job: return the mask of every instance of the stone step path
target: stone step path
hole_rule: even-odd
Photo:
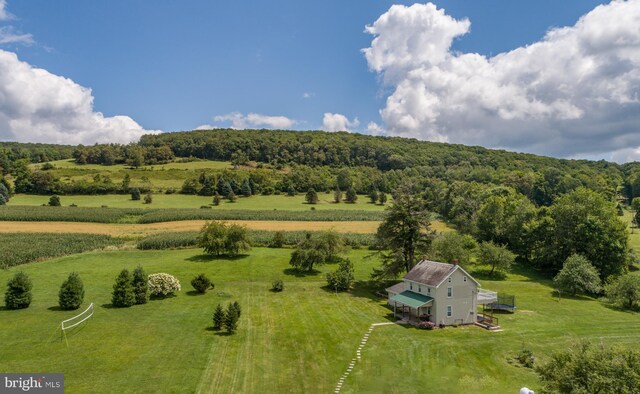
[[[340,378],[338,382],[334,391],[335,394],[341,393],[340,392],[345,380],[348,376],[354,369],[357,362],[361,361],[362,357],[362,351],[375,327],[387,325],[397,324],[393,322],[384,322],[382,323],[373,323],[369,328],[363,336],[361,341],[356,351],[356,358],[352,359],[349,364],[346,370]]]

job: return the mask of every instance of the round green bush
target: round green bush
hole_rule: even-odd
[[[192,278],[191,284],[196,291],[203,294],[210,288],[214,287],[213,283],[210,280],[204,273],[201,273],[193,279]]]
[[[84,287],[78,273],[72,271],[61,286],[59,293],[59,306],[65,310],[74,310],[79,308],[84,299]]]

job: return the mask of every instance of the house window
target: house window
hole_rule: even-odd
[[[413,290],[412,283],[410,283],[410,290]]]
[[[421,287],[419,284],[418,289],[418,291],[421,292]]]
[[[431,315],[431,307],[428,307],[427,312],[428,315]]]
[[[465,275],[463,278],[463,282],[467,282],[467,278]]]
[[[449,287],[447,289],[447,297],[450,298],[452,297],[452,289],[453,288]]]
[[[430,287],[427,288],[427,293],[430,294]]]
[[[447,306],[447,317],[452,317],[452,306]]]

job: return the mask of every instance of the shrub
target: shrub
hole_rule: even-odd
[[[230,203],[231,201],[232,203],[236,202],[237,198],[236,194],[232,191],[230,191],[227,195],[227,199],[228,199]]]
[[[434,322],[428,321],[422,321],[418,323],[418,328],[420,329],[433,330],[435,327],[436,326]]]
[[[6,200],[4,196],[5,195],[0,194],[0,206],[3,205],[7,204],[6,203]]]
[[[215,206],[219,206],[221,201],[221,199],[220,195],[216,191],[212,201]]]
[[[272,283],[272,286],[271,290],[275,292],[282,292],[284,289],[284,284],[282,280],[277,280]]]
[[[339,263],[338,269],[334,272],[327,274],[327,282],[330,288],[339,291],[345,291],[349,289],[354,280],[354,270],[353,263],[349,262],[351,261],[347,259]]]
[[[148,280],[148,285],[150,292],[151,296],[161,297],[165,297],[169,295],[172,295],[176,292],[181,290],[181,285],[177,278],[171,275],[164,273],[157,273],[149,275]]]
[[[146,304],[149,298],[148,277],[142,267],[139,264],[133,272],[132,284],[135,298],[135,304]]]
[[[210,280],[204,273],[199,274],[199,275],[192,279],[191,284],[196,291],[203,294],[210,288],[214,287],[213,283]]]
[[[84,299],[84,287],[78,273],[72,271],[61,286],[59,293],[59,306],[65,310],[74,310],[79,308]]]
[[[31,292],[32,288],[32,282],[25,272],[18,272],[8,281],[4,301],[7,309],[23,309],[28,307],[32,300],[32,296]]]
[[[153,200],[153,197],[151,192],[149,192],[145,195],[144,199],[144,203],[147,204],[151,204]]]
[[[573,254],[565,260],[563,267],[553,280],[555,285],[560,289],[574,296],[579,293],[598,293],[601,289],[601,282],[597,269],[584,257],[577,254]]]
[[[207,223],[203,226],[198,241],[198,246],[203,247],[205,253],[209,254],[218,255],[226,254],[233,256],[237,255],[240,251],[249,250],[250,246],[248,239],[246,227],[233,224],[228,226],[223,222],[215,222]]]
[[[534,362],[535,360],[532,351],[528,349],[522,349],[515,357],[515,358],[518,362],[521,365],[527,368],[533,368],[534,366]]]
[[[212,321],[213,319],[213,325],[214,329],[219,330],[222,328],[225,318],[225,313],[221,305],[219,303],[214,310]]]
[[[282,248],[284,244],[285,240],[284,234],[282,231],[278,231],[273,234],[273,238],[271,240],[268,245],[268,247],[273,248]]]
[[[317,204],[318,200],[318,196],[316,191],[312,188],[307,192],[307,193],[305,197],[306,202],[309,204]]]
[[[137,188],[135,188],[131,190],[131,200],[140,200],[141,198],[141,193],[139,189]]]
[[[54,195],[50,197],[48,204],[50,206],[54,206],[58,207],[61,206],[60,196]]]
[[[132,282],[132,277],[130,273],[127,269],[123,269],[120,273],[116,278],[114,286],[113,285],[112,302],[113,306],[118,307],[129,307],[135,304],[136,299]]]
[[[607,285],[605,290],[607,298],[612,302],[620,305],[626,309],[636,309],[640,300],[640,276],[633,274],[626,274],[621,276],[616,280]]]
[[[345,201],[349,203],[355,203],[358,197],[357,196],[355,189],[352,187],[351,187],[347,189],[345,196]]]

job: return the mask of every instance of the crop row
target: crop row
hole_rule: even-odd
[[[137,243],[137,248],[142,250],[183,248],[196,246],[199,232],[171,232],[152,235],[144,238]],[[372,234],[346,233],[341,235],[346,244],[354,248],[367,247],[373,245],[376,237]],[[275,231],[256,230],[248,230],[248,236],[250,243],[254,246],[269,246],[272,242],[276,233]],[[302,231],[281,232],[284,246],[291,246],[295,245],[305,238],[308,232]]]
[[[0,206],[0,221],[57,221],[111,223],[151,223],[186,220],[256,220],[279,221],[375,221],[382,220],[384,213],[372,211],[355,210],[351,211],[337,210],[299,211],[269,210],[230,210],[200,209],[160,209],[126,208],[69,207],[32,206]]]
[[[18,265],[47,258],[57,257],[91,250],[100,249],[112,245],[120,244],[122,241],[107,235],[64,233],[0,233],[0,268],[4,269]]]

